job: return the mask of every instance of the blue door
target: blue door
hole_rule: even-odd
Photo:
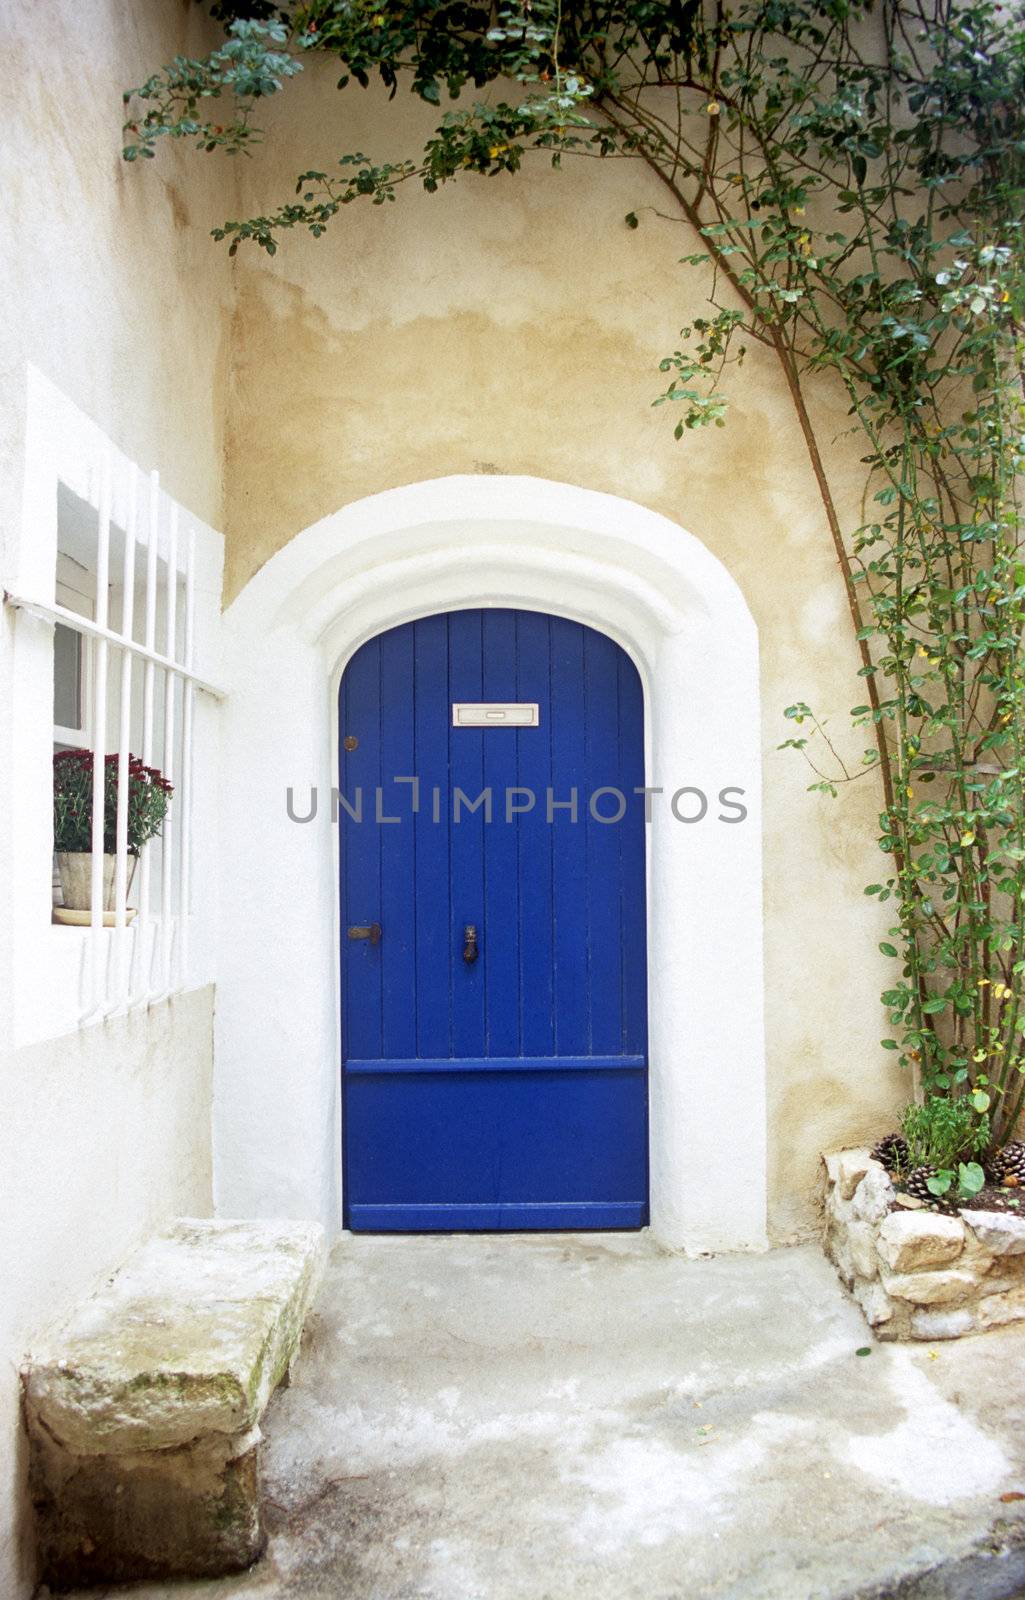
[[[642,689],[633,663],[611,639],[579,624],[538,613],[490,608],[430,616],[375,637],[353,656],[339,690],[340,833],[345,1224],[362,1231],[637,1228],[648,1219],[644,800]]]

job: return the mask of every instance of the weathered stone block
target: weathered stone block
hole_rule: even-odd
[[[931,1311],[919,1310],[914,1312],[911,1321],[911,1330],[913,1337],[923,1340],[943,1340],[956,1338],[972,1331],[975,1325],[975,1317],[972,1311],[966,1307],[958,1309],[939,1311]]]
[[[887,1294],[893,1298],[918,1305],[946,1304],[963,1300],[975,1290],[978,1281],[972,1273],[957,1269],[901,1274],[883,1273],[881,1281]]]
[[[1025,1255],[1025,1218],[1013,1216],[1006,1213],[991,1211],[972,1211],[964,1210],[962,1215],[980,1246],[993,1256]]]
[[[987,1328],[1025,1319],[1025,1285],[1002,1293],[986,1296],[980,1301],[978,1309],[978,1321],[980,1327]]]
[[[877,1327],[890,1321],[894,1315],[894,1307],[880,1283],[856,1283],[853,1293],[871,1327]]]
[[[842,1151],[832,1151],[824,1153],[821,1158],[826,1170],[826,1180],[828,1186],[835,1186],[837,1182],[840,1158],[846,1152]]]
[[[833,1263],[846,1286],[850,1289],[856,1277],[849,1241],[849,1227],[834,1226],[827,1227],[824,1243],[825,1254]]]
[[[859,1220],[874,1224],[880,1222],[887,1214],[893,1199],[894,1192],[892,1183],[884,1168],[880,1164],[873,1162],[855,1190],[851,1204],[854,1217]]]
[[[902,1273],[944,1264],[957,1258],[962,1252],[965,1241],[965,1227],[960,1218],[943,1216],[932,1212],[892,1212],[884,1217],[878,1228],[877,1247],[880,1258],[891,1270]]]
[[[878,1263],[876,1245],[876,1231],[871,1224],[856,1220],[851,1222],[847,1231],[847,1240],[852,1268],[855,1275],[866,1280],[873,1280],[878,1275]]]
[[[239,1437],[219,1435],[164,1449],[81,1455],[52,1440],[38,1422],[30,1421],[30,1491],[36,1516],[39,1567],[46,1584],[58,1590],[93,1583],[183,1576],[213,1576],[249,1567],[261,1554],[266,1543],[259,1507],[258,1427]]]
[[[851,1201],[858,1186],[869,1171],[875,1168],[885,1173],[880,1163],[874,1161],[869,1150],[865,1148],[840,1152],[836,1164],[836,1185],[842,1200]]]
[[[258,1497],[259,1420],[271,1393],[294,1359],[322,1261],[322,1230],[314,1224],[189,1221],[179,1222],[139,1250],[108,1288],[78,1309],[47,1341],[48,1349],[30,1360],[23,1377],[43,1581],[58,1586],[144,1577],[207,1576],[248,1566],[263,1549]]]

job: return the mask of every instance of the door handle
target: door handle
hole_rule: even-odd
[[[376,945],[380,942],[382,935],[381,923],[375,922],[369,925],[359,925],[349,926],[347,930],[347,936],[349,940],[368,940],[372,945]]]
[[[478,944],[478,935],[476,926],[468,923],[464,928],[463,960],[468,964],[473,964],[478,958],[479,953]]]

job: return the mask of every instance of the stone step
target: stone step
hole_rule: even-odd
[[[151,1576],[210,1575],[247,1566],[264,1545],[259,1506],[259,1422],[270,1396],[296,1359],[303,1324],[324,1264],[323,1230],[311,1223],[182,1219],[143,1245],[104,1289],[85,1302],[43,1339],[25,1364],[23,1382],[42,1578],[53,1586]]]

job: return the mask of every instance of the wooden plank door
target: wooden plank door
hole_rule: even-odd
[[[345,1218],[355,1231],[637,1228],[648,1221],[644,808],[643,701],[637,670],[613,640],[583,625],[538,613],[495,609],[438,614],[391,630],[364,644],[344,673],[339,702],[341,924]],[[468,704],[536,708],[536,724],[453,725],[453,707]]]

